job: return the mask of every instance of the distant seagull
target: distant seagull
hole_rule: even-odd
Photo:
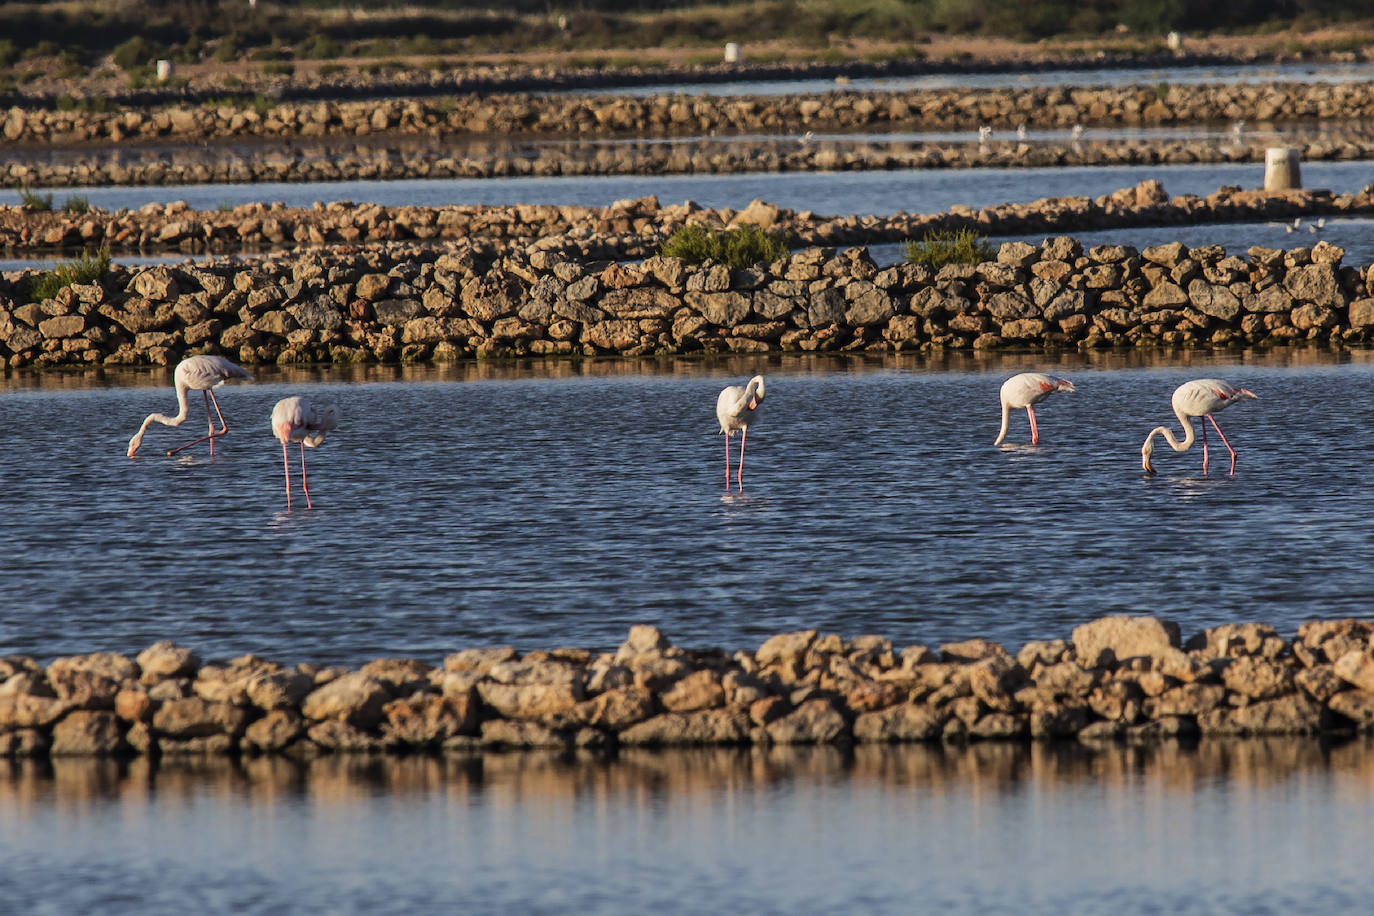
[[[1010,414],[1013,409],[1025,408],[1030,422],[1033,444],[1038,444],[1038,430],[1033,406],[1056,392],[1071,392],[1077,390],[1069,380],[1038,373],[1021,373],[1010,378],[1001,385],[1000,395],[1002,411],[1001,429],[993,445],[1001,445],[1007,434]]]
[[[978,130],[978,141],[980,144],[985,144],[992,136],[993,131],[991,127],[987,125],[981,125]]]
[[[742,469],[747,429],[765,395],[765,385],[763,376],[755,376],[744,386],[730,386],[723,389],[718,396],[716,413],[722,432],[726,437],[726,491],[730,483],[730,437],[736,430],[741,431],[741,446],[737,479],[738,489],[742,494]]]
[[[1236,120],[1232,126],[1232,131],[1233,139],[1237,142],[1241,142],[1245,126],[1244,120]]]
[[[1246,389],[1238,388],[1218,379],[1199,379],[1184,383],[1175,390],[1172,396],[1172,407],[1184,430],[1184,437],[1180,442],[1166,426],[1158,426],[1150,432],[1141,449],[1143,470],[1150,476],[1156,474],[1151,462],[1154,436],[1161,434],[1174,451],[1182,452],[1191,448],[1195,441],[1195,433],[1191,423],[1192,417],[1200,417],[1203,434],[1203,474],[1206,475],[1208,466],[1208,448],[1206,436],[1206,421],[1210,420],[1230,453],[1230,473],[1234,474],[1236,454],[1214,419],[1213,414],[1240,401],[1258,397]]]
[[[814,137],[814,132],[811,130],[807,130],[800,139],[801,144],[806,144],[812,141]]]
[[[178,364],[174,374],[174,382],[179,411],[175,417],[154,413],[145,418],[139,430],[129,441],[127,453],[128,457],[134,457],[149,426],[155,422],[174,427],[182,424],[189,417],[188,390],[200,390],[204,392],[209,434],[166,452],[171,455],[208,439],[212,458],[214,453],[214,440],[227,433],[228,428],[213,393],[212,389],[231,379],[251,380],[251,374],[233,362],[220,356],[198,355],[185,359]],[[212,402],[222,428],[216,430],[210,411]]]
[[[339,410],[334,404],[319,408],[312,406],[309,401],[301,397],[291,397],[280,400],[274,407],[271,417],[272,431],[282,444],[286,486],[287,508],[291,508],[291,487],[287,446],[289,442],[300,442],[302,488],[307,500],[307,508],[312,508],[309,494],[306,470],[305,447],[318,447],[324,440],[327,432],[337,427],[339,419]]]
[[[1018,125],[1016,132],[1018,139],[1024,141],[1028,136],[1025,124],[1023,123]]]
[[[1081,124],[1073,124],[1071,131],[1071,138],[1076,141],[1081,139],[1084,133],[1084,129]]]

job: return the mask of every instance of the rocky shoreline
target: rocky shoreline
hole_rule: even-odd
[[[219,353],[246,364],[395,362],[524,355],[661,355],[698,352],[983,350],[1148,347],[1217,348],[1290,344],[1359,345],[1374,340],[1374,268],[1342,265],[1344,250],[1323,241],[1285,251],[1253,246],[1244,258],[1215,247],[1101,245],[1087,250],[1070,236],[1003,244],[994,260],[976,265],[877,265],[865,248],[812,247],[743,271],[652,256],[639,263],[595,260],[588,256],[646,254],[642,231],[689,215],[691,207],[665,208],[648,199],[625,202],[598,215],[582,238],[572,233],[516,242],[473,237],[447,242],[340,245],[255,259],[225,258],[146,268],[114,267],[103,281],[70,286],[43,302],[20,303],[37,270],[0,275],[0,368],[145,364],[170,365],[193,353]],[[505,208],[514,223],[494,221],[500,232],[548,219],[558,208]],[[731,217],[775,226],[782,212],[761,202]],[[1123,207],[1150,206],[1155,182],[1121,192]],[[270,208],[262,208],[260,230],[279,243],[288,236]],[[382,226],[382,207],[337,209]]]
[[[262,146],[219,146],[212,155],[203,147],[84,149],[53,157],[15,155],[0,170],[0,186],[20,189],[290,182],[299,183],[441,179],[583,177],[623,175],[737,174],[767,172],[850,171],[1254,163],[1260,175],[1269,142],[1295,149],[1303,162],[1350,161],[1374,158],[1374,137],[1361,127],[1306,134],[1287,133],[1277,139],[1194,138],[1132,139],[1082,141],[1068,138],[1020,141],[1012,131],[997,132],[988,143],[874,138],[862,141],[818,137],[802,142],[800,135],[767,140],[712,137],[634,142],[536,142],[481,149],[463,138],[443,136],[425,142],[385,140],[341,147],[305,145],[298,141]]]
[[[0,251],[30,254],[108,247],[112,253],[271,251],[304,246],[377,244],[401,241],[465,241],[494,255],[529,246],[558,251],[571,258],[623,260],[650,257],[675,231],[688,224],[721,227],[746,224],[785,234],[797,245],[826,246],[889,243],[921,238],[928,231],[970,228],[984,234],[1059,233],[1093,229],[1374,215],[1374,194],[1334,194],[1323,190],[1271,193],[1224,187],[1205,197],[1186,195],[1171,198],[1157,179],[1096,197],[1066,197],[926,214],[835,216],[782,208],[757,199],[742,210],[700,207],[694,204],[661,205],[655,197],[621,201],[605,207],[524,204],[510,205],[392,206],[338,202],[307,207],[255,203],[209,211],[174,202],[112,212],[99,208],[78,212],[0,206]]]
[[[204,664],[193,650],[163,642],[130,657],[108,652],[57,658],[45,666],[29,656],[0,657],[0,757],[38,756],[283,754],[306,757],[335,752],[481,751],[505,749],[640,746],[826,744],[1068,739],[1138,743],[1242,735],[1348,736],[1374,729],[1374,623],[1360,620],[1309,621],[1289,640],[1264,623],[1227,624],[1182,640],[1177,625],[1151,617],[1116,616],[1082,624],[1066,639],[1029,642],[1014,654],[981,637],[938,647],[896,647],[883,636],[842,637],[810,630],[774,635],[752,652],[677,648],[652,625],[635,626],[615,653],[568,648],[519,652],[512,648],[469,648],[448,655],[440,667],[415,659],[378,659],[353,670],[308,664],[289,666],[252,656]]]

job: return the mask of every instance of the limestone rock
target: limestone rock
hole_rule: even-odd
[[[104,756],[118,753],[126,748],[123,736],[124,728],[113,713],[105,710],[78,710],[69,714],[56,723],[52,731],[50,753],[55,756]]]
[[[390,697],[384,685],[376,679],[358,672],[345,675],[311,692],[303,702],[301,712],[310,720],[343,720],[360,729],[370,729],[376,727],[383,719],[383,707]],[[311,729],[311,738],[318,741]]]
[[[1091,667],[1098,667],[1132,658],[1160,656],[1170,649],[1177,649],[1181,641],[1177,624],[1152,617],[1110,616],[1075,627],[1072,640],[1079,663]]]

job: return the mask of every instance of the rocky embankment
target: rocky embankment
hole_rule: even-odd
[[[562,649],[521,653],[510,647],[458,650],[437,667],[415,659],[378,659],[354,670],[305,664],[288,666],[250,655],[206,665],[189,649],[161,642],[131,658],[106,652],[55,659],[45,666],[25,655],[0,658],[0,756],[275,753],[309,756],[332,752],[428,751],[465,752],[505,748],[1064,739],[1141,742],[1210,736],[1350,734],[1374,729],[1374,622],[1351,620],[1306,622],[1291,641],[1264,624],[1230,624],[1207,630],[1182,643],[1177,625],[1149,617],[1107,617],[1075,628],[1070,639],[1030,642],[1013,655],[997,643],[977,638],[933,648],[917,645],[898,648],[881,636],[842,637],[810,630],[776,635],[751,652],[675,648],[654,626],[636,626],[616,652]]]
[[[571,355],[850,350],[901,351],[937,349],[1275,346],[1300,341],[1358,345],[1374,338],[1374,269],[1342,265],[1344,250],[1324,242],[1286,250],[1252,247],[1244,258],[1212,246],[1189,249],[1179,242],[1144,249],[1108,244],[1086,250],[1072,237],[1058,236],[1037,245],[1015,242],[1002,245],[994,260],[976,265],[876,265],[865,248],[807,248],[769,264],[740,270],[655,256],[635,264],[586,260],[577,241],[553,236],[531,246],[498,246],[489,240],[328,248],[259,260],[230,258],[140,269],[116,267],[100,282],[70,286],[43,302],[20,304],[36,270],[0,276],[0,366],[171,364],[192,353],[220,353],[244,363],[362,362],[537,354]]]
[[[355,101],[284,102],[253,107],[234,104],[175,105],[157,110],[61,110],[10,108],[0,123],[0,137],[16,145],[108,144],[142,140],[186,142],[250,138],[360,137],[375,134],[589,136],[656,136],[765,133],[791,135],[804,131],[947,130],[975,132],[980,124],[1007,131],[1023,124],[1031,128],[1054,128],[1229,123],[1241,119],[1261,123],[1312,121],[1348,122],[1374,119],[1374,82],[1314,83],[1252,85],[1161,84],[1157,86],[948,89],[896,91],[836,91],[818,95],[724,96],[665,94],[644,97],[510,94]]]
[[[651,256],[677,230],[691,223],[716,228],[747,224],[785,234],[796,244],[825,246],[885,243],[919,239],[928,231],[970,228],[984,234],[1061,233],[1093,229],[1291,219],[1295,217],[1354,216],[1374,214],[1374,196],[1367,192],[1334,195],[1322,190],[1270,193],[1225,187],[1205,197],[1187,195],[1171,198],[1157,179],[1097,197],[1060,197],[974,209],[959,205],[944,213],[833,216],[782,208],[757,200],[742,210],[700,207],[693,203],[662,206],[655,197],[621,201],[606,207],[519,204],[506,206],[390,206],[336,202],[307,207],[252,203],[214,211],[194,210],[183,202],[146,205],[136,210],[70,212],[0,206],[0,250],[27,254],[107,247],[113,252],[223,252],[401,241],[467,241],[486,252],[501,253],[513,246],[532,246],[586,259],[637,259]]]

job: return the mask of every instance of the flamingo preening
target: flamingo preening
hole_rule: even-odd
[[[286,486],[287,509],[291,508],[291,490],[287,442],[300,442],[302,488],[307,500],[307,508],[312,508],[306,472],[305,447],[317,447],[323,442],[328,431],[337,427],[340,416],[337,406],[332,405],[316,408],[307,400],[301,397],[291,397],[280,400],[274,407],[271,417],[272,431],[282,444]]]
[[[199,390],[204,392],[209,434],[166,452],[171,455],[208,439],[212,458],[215,439],[226,434],[228,429],[212,390],[230,379],[252,380],[251,373],[224,357],[209,355],[197,355],[182,360],[175,369],[174,384],[179,410],[175,417],[154,413],[145,418],[139,430],[129,441],[127,454],[131,459],[135,455],[149,426],[155,422],[174,427],[182,424],[189,416],[188,390]],[[210,409],[212,403],[221,426],[217,431]]]
[[[742,469],[747,429],[765,395],[765,385],[763,376],[755,376],[744,386],[729,386],[722,390],[718,397],[716,413],[722,432],[726,437],[726,491],[730,483],[730,436],[737,430],[741,431],[741,446],[737,479],[738,489],[742,494]]]
[[[1038,444],[1039,439],[1034,406],[1054,393],[1062,391],[1071,392],[1077,390],[1069,380],[1038,373],[1027,373],[1016,375],[1005,381],[1000,390],[1002,413],[1000,431],[993,445],[1000,445],[1007,435],[1010,414],[1013,409],[1025,408],[1029,418],[1033,444]]]
[[[1195,441],[1195,434],[1190,420],[1195,417],[1202,417],[1203,449],[1203,474],[1206,475],[1208,466],[1208,448],[1206,434],[1206,421],[1210,420],[1230,454],[1230,473],[1234,474],[1236,453],[1217,424],[1213,414],[1240,401],[1258,397],[1247,389],[1237,388],[1219,379],[1198,379],[1181,384],[1172,394],[1172,407],[1184,429],[1184,438],[1180,440],[1165,426],[1158,426],[1150,432],[1141,449],[1143,470],[1150,476],[1156,473],[1152,465],[1153,441],[1156,435],[1162,435],[1174,451],[1183,452],[1191,448]]]

